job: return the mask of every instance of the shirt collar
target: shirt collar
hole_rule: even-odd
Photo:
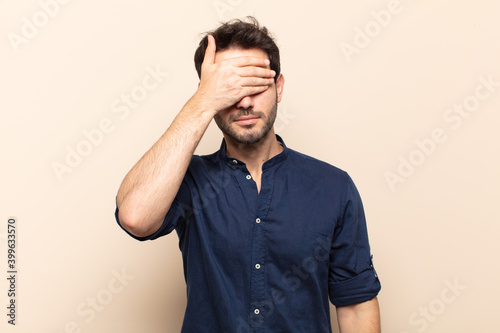
[[[284,141],[279,135],[275,134],[277,140],[283,147],[283,151],[270,159],[264,163],[262,169],[263,171],[281,163],[285,160],[288,155],[288,149]],[[245,166],[245,163],[241,161],[234,158],[229,157],[226,152],[226,143],[224,138],[222,141],[218,155],[219,160],[224,162],[231,167],[239,165]]]

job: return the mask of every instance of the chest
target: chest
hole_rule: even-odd
[[[256,182],[249,173],[242,172],[219,183],[222,188],[211,198],[198,196],[198,205],[203,207],[191,226],[191,232],[216,257],[223,257],[231,261],[243,260],[257,253],[278,258],[283,262],[295,263],[298,259],[318,255],[318,248],[328,249],[338,220],[341,215],[338,200],[332,192],[319,181],[296,179],[291,175],[262,174],[261,187],[258,192]]]

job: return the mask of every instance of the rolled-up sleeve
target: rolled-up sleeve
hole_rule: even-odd
[[[153,240],[170,233],[178,226],[186,220],[192,213],[192,205],[189,187],[185,178],[182,183],[180,188],[160,228],[154,234],[144,237],[138,237],[132,234],[125,229],[123,227],[120,223],[118,213],[118,208],[116,205],[115,214],[115,218],[119,226],[129,235],[135,239],[140,241]]]
[[[380,282],[373,265],[370,249],[363,205],[359,194],[351,178],[347,176],[346,183],[345,198],[343,206],[343,212],[337,225],[332,243],[332,250],[330,258],[329,281],[329,294],[331,302],[336,306],[345,306],[359,303],[370,300],[378,294],[381,288]]]

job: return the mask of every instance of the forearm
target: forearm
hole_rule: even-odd
[[[124,178],[117,195],[117,203],[119,210],[119,220],[123,227],[136,236],[146,236],[155,232],[161,225],[178,191],[192,156],[207,127],[213,117],[213,113],[202,108],[201,104],[194,95],[186,104],[163,135],[137,163]]]
[[[378,301],[376,297],[368,301],[353,305],[341,307],[337,307],[337,315],[340,331],[342,333],[380,333],[381,330],[380,325],[380,315]]]

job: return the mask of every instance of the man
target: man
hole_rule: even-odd
[[[274,133],[273,125],[284,89],[284,78],[280,71],[279,50],[265,28],[253,18],[250,23],[237,20],[224,24],[204,37],[195,54],[195,65],[200,77],[198,90],[182,109],[167,130],[125,177],[117,195],[116,219],[129,234],[139,240],[154,239],[176,230],[179,237],[187,289],[187,305],[182,329],[182,333],[257,332],[331,332],[329,300],[337,307],[337,316],[341,332],[380,332],[377,296],[380,284],[372,264],[362,203],[352,180],[346,173],[330,165],[287,148],[282,139]],[[213,117],[224,136],[219,152],[207,156],[193,156],[195,149]]]

